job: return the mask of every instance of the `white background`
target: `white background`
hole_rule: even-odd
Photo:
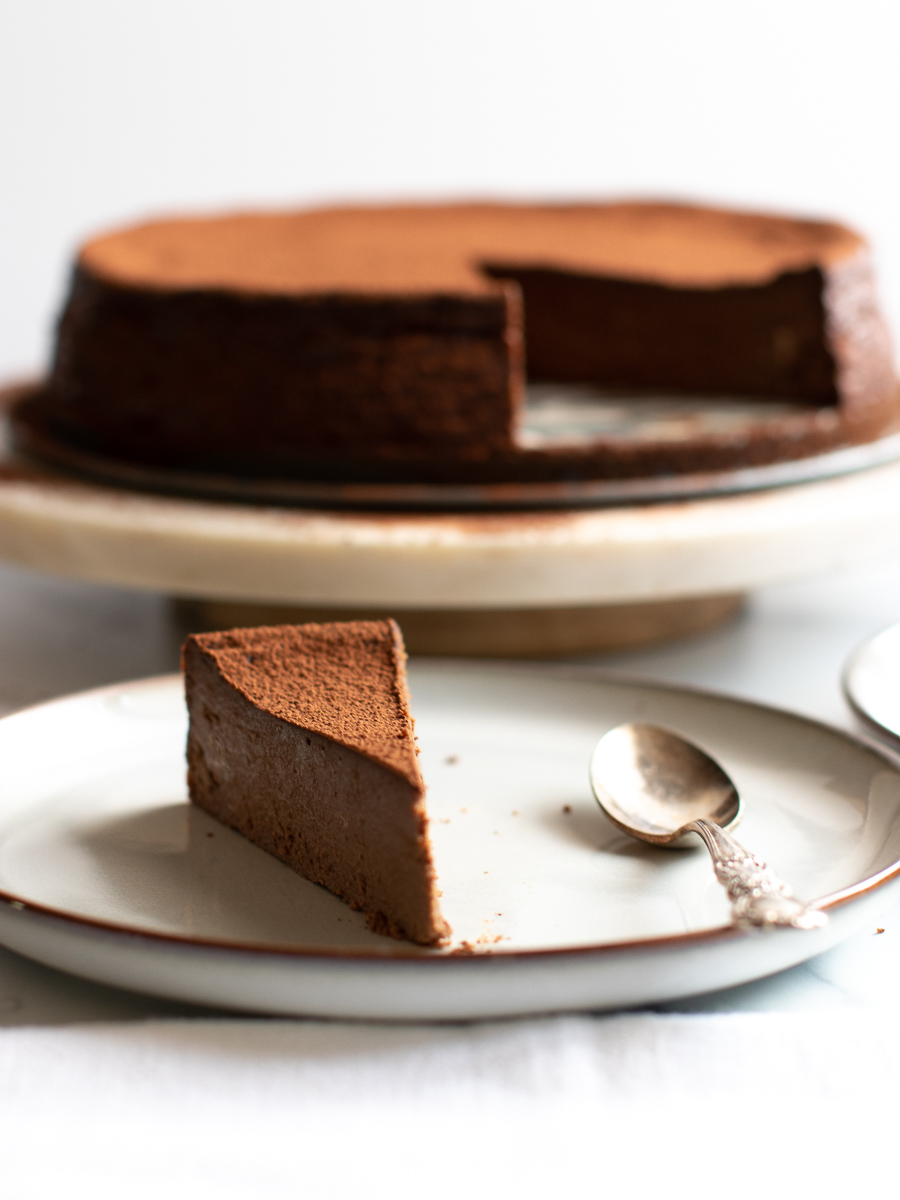
[[[846,218],[874,238],[884,295],[895,328],[900,329],[900,3],[880,0],[353,0],[0,0],[0,377],[41,369],[75,245],[95,229],[157,212],[373,197],[654,195],[699,198]]]

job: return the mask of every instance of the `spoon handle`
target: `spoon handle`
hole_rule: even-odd
[[[725,887],[731,901],[733,922],[740,927],[770,928],[777,926],[789,926],[800,929],[820,928],[828,923],[828,915],[797,900],[790,886],[782,881],[764,862],[747,851],[715,822],[700,818],[685,826],[685,830],[698,833],[711,855],[717,880]]]

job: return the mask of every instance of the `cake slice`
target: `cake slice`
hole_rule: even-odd
[[[425,945],[436,944],[450,933],[439,912],[421,773],[418,765],[405,671],[406,656],[399,627],[391,620],[238,629],[190,636],[182,648],[190,723],[187,752],[190,801],[309,879],[329,889],[367,917],[372,930]]]

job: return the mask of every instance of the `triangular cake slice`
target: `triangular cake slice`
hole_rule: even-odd
[[[418,765],[405,671],[406,657],[399,628],[392,620],[239,629],[189,636],[182,651],[190,722],[187,754],[189,791],[192,802],[310,880],[324,886],[366,915],[373,930],[426,945],[438,943],[450,933],[439,912],[421,773]]]

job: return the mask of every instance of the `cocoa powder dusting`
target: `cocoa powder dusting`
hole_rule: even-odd
[[[188,639],[213,660],[224,680],[262,710],[293,725],[310,730],[369,757],[408,780],[416,788],[422,787],[405,678],[406,656],[399,628],[393,620],[263,627],[193,635]]]
[[[623,203],[605,204],[479,204],[352,207],[155,221],[101,235],[83,247],[79,262],[93,274],[131,286],[186,289],[221,289],[241,293],[290,295],[369,292],[380,295],[453,291],[477,297],[498,289],[494,280],[516,264],[658,281],[673,286],[738,286],[852,257],[864,245],[857,235],[835,224],[674,204]]]

